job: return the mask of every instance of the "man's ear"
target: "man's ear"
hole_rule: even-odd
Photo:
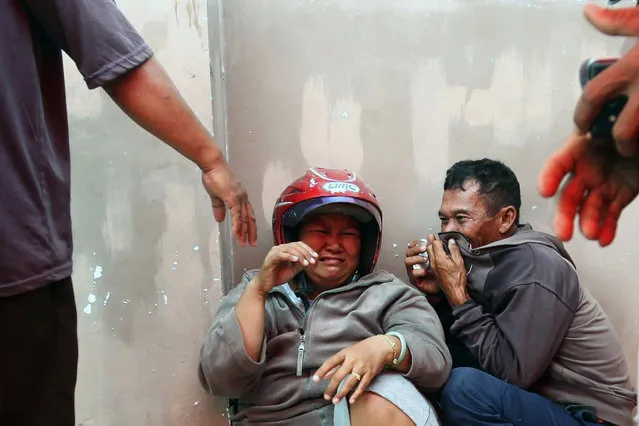
[[[500,234],[505,234],[509,232],[512,228],[516,222],[517,216],[516,209],[512,206],[507,206],[509,207],[502,208],[500,214],[499,230]]]

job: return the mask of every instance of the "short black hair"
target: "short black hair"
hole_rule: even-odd
[[[516,224],[518,224],[521,204],[521,194],[520,185],[516,176],[510,168],[500,161],[485,158],[480,160],[466,160],[457,162],[447,170],[444,185],[444,190],[465,190],[464,185],[473,182],[479,183],[479,192],[484,198],[489,214],[494,215],[500,208],[512,206],[516,209]]]

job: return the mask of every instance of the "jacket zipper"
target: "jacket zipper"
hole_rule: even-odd
[[[313,304],[304,312],[300,310],[298,306],[294,303],[284,291],[279,289],[275,291],[283,296],[289,306],[301,313],[303,317],[302,322],[302,326],[298,330],[300,337],[300,342],[298,346],[298,352],[296,370],[296,375],[301,377],[303,374],[303,366],[306,344],[305,330],[308,318],[309,311],[317,304],[318,299],[324,295],[338,292],[342,289],[332,289],[338,291],[333,291],[329,290],[318,295]]]
[[[304,358],[306,347],[306,340],[305,333],[310,310],[316,305],[317,305],[318,299],[327,294],[336,293],[329,290],[320,294],[315,298],[313,304],[305,312],[301,311],[297,305],[293,302],[290,299],[282,290],[280,293],[281,295],[282,293],[290,308],[292,306],[297,310],[303,315],[302,323],[302,327],[298,328],[298,331],[300,335],[300,342],[298,346],[298,352],[296,368],[296,375],[301,377],[303,374],[303,366]]]
[[[305,339],[304,330],[303,328],[299,328],[298,330],[300,334],[300,342],[298,347],[297,366],[296,375],[298,376],[302,376],[303,368],[303,363],[305,351]]]

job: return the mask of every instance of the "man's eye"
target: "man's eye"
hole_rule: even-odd
[[[462,216],[457,216],[456,219],[457,222],[462,222],[466,220],[466,217]]]
[[[444,223],[448,222],[449,219],[448,218],[440,217],[440,221]]]

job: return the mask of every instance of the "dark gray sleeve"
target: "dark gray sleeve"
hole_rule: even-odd
[[[463,305],[453,307],[454,323],[451,328],[451,332],[456,338],[460,338],[477,359],[485,371],[499,378],[526,389],[536,382],[546,369],[562,341],[575,313],[554,293],[538,283],[529,283],[511,287],[494,302],[495,310],[491,313],[485,312],[483,307],[470,300]]]
[[[90,89],[101,86],[137,67],[150,58],[154,53],[119,10],[113,0],[23,0],[31,14],[51,39],[55,41],[74,61]]]

